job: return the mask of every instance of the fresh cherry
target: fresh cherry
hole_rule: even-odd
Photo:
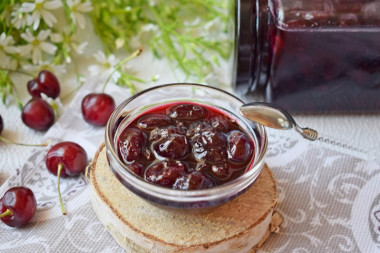
[[[4,125],[3,120],[0,114],[0,140],[7,143],[19,145],[26,146],[47,146],[48,144],[49,143],[37,144],[28,144],[15,142],[6,138],[2,136],[1,137],[1,133],[3,129]]]
[[[67,177],[76,176],[82,173],[85,169],[87,165],[87,155],[85,150],[79,145],[73,142],[62,142],[53,146],[48,152],[46,158],[46,166],[49,171],[50,172],[58,177],[57,185],[59,198],[60,203],[62,212],[65,216],[66,213],[62,201],[60,190],[60,177]]]
[[[2,131],[4,127],[4,125],[3,120],[1,114],[0,117],[0,135]]]
[[[41,93],[44,93],[45,95],[54,99],[58,97],[60,93],[60,86],[59,82],[54,74],[46,70],[42,70],[35,79],[29,81],[27,85],[27,88],[30,94],[34,97],[41,97]]]
[[[40,131],[44,131],[50,128],[50,127],[54,122],[55,117],[53,109],[47,102],[40,98],[33,98],[22,108],[22,120],[24,124],[33,129]]]
[[[20,227],[26,224],[34,215],[37,209],[37,205],[35,197],[31,189],[24,187],[14,187],[7,190],[4,195],[0,200],[0,220],[7,225],[13,227]]]
[[[115,104],[114,100],[110,95],[103,93],[90,93],[83,98],[81,107],[82,111],[83,119],[90,124],[97,126],[105,126],[110,116],[115,108]]]

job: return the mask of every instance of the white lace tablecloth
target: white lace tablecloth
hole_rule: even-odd
[[[346,152],[307,141],[290,131],[277,131],[269,130],[269,146],[267,162],[278,182],[279,199],[278,210],[283,218],[283,223],[280,232],[271,236],[259,252],[380,252],[380,164],[355,157]],[[98,221],[91,207],[90,200],[90,192],[91,188],[84,175],[76,178],[65,178],[61,180],[61,191],[68,214],[64,217],[60,211],[57,196],[56,177],[46,170],[44,160],[49,147],[33,149],[7,145],[2,143],[0,147],[1,162],[0,173],[0,197],[9,187],[21,185],[31,188],[35,193],[38,204],[37,213],[27,226],[17,229],[0,224],[0,252],[124,252]],[[21,131],[26,141],[38,142],[50,139],[52,144],[65,140],[75,141],[84,147],[91,158],[104,138],[104,128],[93,127],[83,121],[80,111],[81,98],[94,89],[96,80],[88,80],[87,84],[82,87],[67,107],[64,113],[46,134],[27,130]],[[380,147],[379,116],[297,116],[296,120],[303,126],[313,127],[331,136],[335,136],[340,139],[348,139],[351,143],[369,148]],[[130,95],[127,91],[116,86],[109,86],[108,91],[119,103]],[[16,133],[23,127],[21,121],[14,120],[10,129]]]

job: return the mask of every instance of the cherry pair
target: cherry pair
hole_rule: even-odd
[[[35,130],[42,131],[46,131],[54,123],[55,117],[54,111],[51,105],[41,98],[41,94],[44,94],[49,97],[55,99],[59,96],[60,92],[60,85],[55,75],[47,70],[43,70],[39,72],[37,77],[29,81],[27,85],[28,91],[32,97],[30,101],[23,107],[22,112],[22,120],[24,124],[31,128]]]

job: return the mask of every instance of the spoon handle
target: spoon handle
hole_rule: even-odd
[[[354,144],[350,144],[344,141],[322,135],[319,135],[315,140],[328,145],[329,146],[333,146],[338,149],[345,153],[348,153],[362,159],[369,161],[375,161],[379,163],[380,163],[380,159],[378,151],[375,149],[370,149],[361,147]]]
[[[316,130],[309,128],[302,128],[297,125],[295,128],[297,132],[299,132],[304,138],[312,141],[316,140],[318,136],[318,132]]]

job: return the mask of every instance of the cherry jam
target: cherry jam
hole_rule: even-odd
[[[180,102],[162,105],[149,109],[130,122],[122,131],[117,141],[119,158],[130,170],[145,181],[165,187],[181,190],[195,190],[209,188],[229,182],[245,173],[249,165],[254,158],[255,145],[235,119],[218,109],[207,105],[187,102]]]
[[[240,8],[238,8],[239,38],[237,45],[237,83],[248,83],[250,91],[256,93],[265,93],[267,102],[272,102],[294,113],[311,113],[380,112],[380,52],[378,44],[380,37],[380,17],[379,13],[380,3],[375,0],[339,0],[325,1],[295,0],[291,1],[285,0],[239,0]]]

